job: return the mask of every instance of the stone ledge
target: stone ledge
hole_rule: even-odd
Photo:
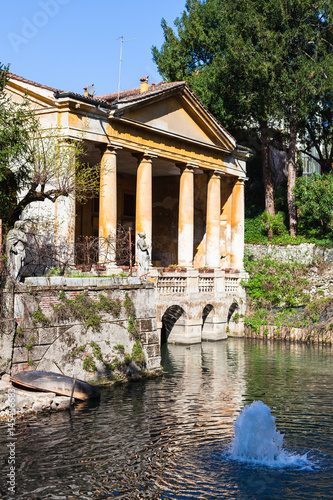
[[[90,278],[86,277],[78,278],[65,277],[30,277],[26,278],[24,284],[29,286],[44,287],[54,286],[61,287],[67,286],[70,287],[85,287],[124,286],[142,285],[141,281],[139,277],[97,277],[99,278],[94,277]]]

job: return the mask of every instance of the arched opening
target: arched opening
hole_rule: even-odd
[[[238,308],[239,307],[237,303],[235,302],[233,302],[229,308],[227,319],[227,320],[228,325],[231,319],[234,313]]]
[[[214,308],[211,304],[207,304],[203,310],[202,317],[202,329],[204,329],[205,323],[209,315],[213,310],[214,312]]]
[[[173,305],[168,308],[165,312],[162,317],[161,342],[161,346],[166,343],[171,332],[171,331],[175,324],[184,313],[184,311],[181,307],[177,305]]]

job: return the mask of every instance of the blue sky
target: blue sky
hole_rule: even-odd
[[[121,80],[121,90],[138,87],[140,77],[149,75],[149,83],[162,81],[156,67],[152,60],[151,47],[155,45],[160,48],[164,40],[160,24],[163,16],[172,27],[174,21],[184,10],[186,0],[31,0],[6,0],[1,7],[0,40],[0,62],[11,64],[10,70],[22,77],[59,89],[82,93],[84,86],[94,84],[98,95],[117,91],[118,87],[120,49],[120,36],[125,40],[136,38],[123,44],[123,50]]]

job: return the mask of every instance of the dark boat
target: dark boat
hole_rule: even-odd
[[[84,381],[57,373],[42,371],[23,371],[10,377],[11,382],[16,386],[24,388],[34,389],[38,391],[53,392],[58,395],[71,396],[73,389],[73,398],[83,400],[98,398],[100,395],[100,389]]]

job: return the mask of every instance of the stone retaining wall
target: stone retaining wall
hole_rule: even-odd
[[[245,244],[245,250],[252,254],[254,258],[259,259],[268,255],[277,260],[283,262],[288,262],[292,261],[304,264],[311,264],[316,258],[328,264],[333,263],[333,248],[318,247],[314,244],[306,243],[307,244],[293,245],[288,245],[284,246],[267,244],[268,245],[252,244]]]
[[[25,284],[17,284],[15,290],[7,291],[4,297],[10,319],[1,321],[0,354],[1,372],[14,373],[27,369],[60,372],[70,376],[74,374],[80,379],[87,380],[107,375],[110,370],[107,365],[113,364],[116,354],[121,362],[125,353],[131,354],[135,339],[139,339],[147,362],[147,369],[151,370],[160,367],[160,341],[156,328],[155,290],[152,283],[141,284],[138,278],[28,278]],[[121,307],[119,317],[101,310],[97,312],[101,317],[101,326],[95,329],[72,317],[60,318],[54,307],[61,303],[60,294],[66,299],[74,300],[76,295],[84,293],[96,303],[101,295],[112,300],[120,299]],[[130,333],[130,317],[124,305],[127,296],[135,307],[136,335]],[[84,369],[83,365],[87,357],[91,359],[96,367],[95,371],[91,372]],[[124,354],[114,348],[118,345],[124,346]]]
[[[333,345],[333,330],[324,331],[320,329],[279,327],[271,325],[261,325],[258,332],[256,332],[249,327],[245,326],[244,329],[244,337],[262,338],[279,340],[326,344]]]

